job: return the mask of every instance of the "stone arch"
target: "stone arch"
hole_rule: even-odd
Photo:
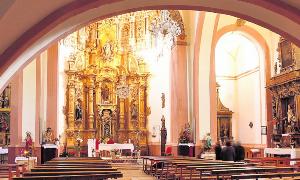
[[[299,10],[288,6],[282,2],[278,1],[274,2],[257,0],[253,1],[247,0],[230,0],[230,2],[220,3],[217,1],[183,1],[179,0],[169,1],[161,1],[133,0],[129,1],[123,0],[108,1],[98,0],[92,0],[88,1],[74,1],[64,6],[57,9],[37,23],[19,37],[15,42],[8,46],[0,57],[0,73],[1,77],[0,86],[0,91],[16,71],[26,64],[32,57],[48,47],[52,43],[69,33],[97,19],[101,19],[126,12],[130,12],[138,10],[151,9],[178,9],[201,10],[227,14],[239,17],[255,23],[270,29],[292,40],[295,44],[300,45],[300,39],[297,32],[300,27],[300,17]],[[282,26],[281,21],[288,22],[289,28]],[[246,7],[251,7],[249,11],[243,11]],[[278,21],[271,21],[276,17]],[[251,11],[254,7],[257,11]],[[233,2],[236,6],[231,6]],[[256,12],[261,12],[261,14]]]

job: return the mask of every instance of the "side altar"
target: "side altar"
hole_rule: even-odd
[[[282,148],[300,148],[300,126],[299,122],[300,116],[300,48],[296,46],[289,41],[281,37],[278,46],[278,54],[279,52],[278,62],[275,62],[274,67],[274,75],[271,79],[267,87],[271,91],[272,99],[272,119],[268,124],[268,134],[272,135],[272,140],[271,147]]]

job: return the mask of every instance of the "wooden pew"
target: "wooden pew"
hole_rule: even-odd
[[[221,175],[223,177],[227,175],[228,176],[244,173],[242,174],[258,173],[256,174],[262,173],[266,173],[283,172],[291,172],[295,170],[295,168],[291,167],[251,167],[253,168],[237,169],[239,168],[233,169],[227,169],[213,170],[211,171],[211,175],[215,175],[218,179]]]
[[[116,178],[124,176],[116,169],[111,167],[111,165],[105,161],[93,158],[58,158],[53,160],[49,161],[44,164],[31,169],[31,172],[27,172],[23,173],[23,178],[29,178],[36,177],[33,179],[49,179],[53,178],[64,179],[99,179]]]
[[[23,164],[0,164],[0,168],[2,172],[0,173],[0,177],[3,178],[8,178],[10,180],[15,174],[18,177],[20,177],[20,174],[24,172],[25,172],[25,165]]]
[[[79,168],[79,167],[74,168],[66,167],[59,167],[57,168],[33,168],[32,167],[31,172],[53,172],[70,171],[117,171],[117,169],[113,168],[96,168],[90,167],[82,168],[84,167]]]
[[[24,177],[29,176],[52,176],[69,175],[80,175],[97,174],[107,174],[113,176],[111,177],[117,176],[121,174],[122,176],[122,173],[117,171],[112,171],[106,170],[108,171],[69,171],[53,172],[25,172],[23,175]]]
[[[96,180],[103,179],[114,178],[114,179],[123,177],[122,174],[115,174],[112,176],[109,174],[89,174],[87,175],[68,175],[50,176],[34,176],[20,177],[16,177],[12,179],[17,180],[30,179],[37,180]]]
[[[267,178],[281,178],[279,179],[286,177],[292,177],[294,180],[297,179],[299,180],[300,179],[299,175],[300,177],[300,172],[292,172],[290,173],[275,173],[259,174],[248,174],[232,175],[231,178],[232,180],[245,179],[250,179]],[[296,177],[298,178],[295,178]]]

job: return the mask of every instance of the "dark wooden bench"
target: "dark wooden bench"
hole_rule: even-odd
[[[123,177],[123,175],[121,174],[114,174],[113,176],[110,174],[89,174],[87,175],[68,175],[50,176],[34,176],[18,177],[12,178],[15,180],[29,179],[44,180],[97,180],[101,179],[116,178],[114,179]]]
[[[113,171],[106,170],[108,171],[71,171],[51,172],[27,172],[23,173],[23,175],[24,177],[29,176],[51,176],[68,175],[79,175],[96,174],[108,174],[113,176],[116,175],[122,174],[121,172],[112,170]]]
[[[248,174],[255,173],[257,174],[262,173],[266,173],[283,172],[290,172],[295,170],[295,168],[291,167],[251,167],[253,168],[237,169],[239,168],[233,169],[227,169],[213,170],[211,171],[211,175],[215,175],[218,179],[221,176],[241,174]]]
[[[299,175],[300,177],[300,172],[292,172],[290,173],[275,173],[259,174],[249,174],[233,175],[232,174],[231,179],[235,180],[238,179],[250,179],[267,178],[277,178],[292,177],[293,179],[297,179],[293,177],[298,177],[300,180]]]
[[[58,167],[60,168],[33,168],[32,167],[31,172],[53,172],[70,171],[117,171],[117,169],[113,168],[96,168],[90,167],[82,168],[84,167],[78,168],[80,167],[75,168],[71,168],[67,167],[68,168],[62,167]]]

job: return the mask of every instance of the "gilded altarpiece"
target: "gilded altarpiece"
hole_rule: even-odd
[[[147,11],[147,13],[140,13],[123,15],[94,23],[87,26],[70,35],[61,42],[68,44],[75,49],[70,56],[66,59],[65,68],[66,93],[65,95],[66,103],[64,112],[67,120],[66,139],[67,147],[69,151],[78,146],[82,147],[87,146],[87,139],[94,138],[104,140],[113,138],[114,142],[123,143],[130,141],[134,144],[137,149],[147,151],[148,138],[146,125],[150,109],[147,105],[148,91],[148,83],[150,74],[147,70],[147,65],[143,59],[136,54],[137,51],[148,46],[151,42],[147,45],[144,40],[147,36],[148,28],[152,18],[156,15],[156,11]]]
[[[268,87],[271,92],[272,96],[272,113],[273,117],[270,121],[268,129],[270,130],[269,132],[272,136],[272,142],[271,146],[276,147],[300,147],[300,127],[299,123],[300,115],[300,48],[294,45],[294,44],[282,37],[281,36],[277,49],[279,54],[278,59],[274,66],[274,77],[271,78],[270,83]]]

